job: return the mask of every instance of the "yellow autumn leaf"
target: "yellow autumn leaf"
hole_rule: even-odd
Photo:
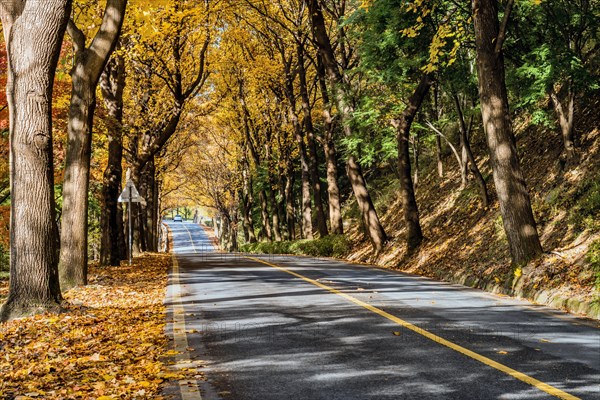
[[[523,268],[519,267],[515,269],[514,274],[515,277],[518,278],[522,276],[522,269]]]

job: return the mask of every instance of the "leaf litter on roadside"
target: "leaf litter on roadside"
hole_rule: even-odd
[[[70,290],[64,295],[66,302],[64,313],[57,315],[41,315],[0,324],[0,399],[18,398],[77,399],[160,398],[161,386],[165,381],[181,379],[193,371],[168,372],[169,343],[165,333],[165,311],[163,303],[168,269],[172,260],[169,255],[151,254],[136,259],[133,266],[101,268],[90,266],[90,285]]]

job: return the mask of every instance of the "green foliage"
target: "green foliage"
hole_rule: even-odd
[[[397,158],[397,150],[396,135],[394,130],[389,123],[389,117],[390,113],[394,113],[393,106],[389,100],[393,99],[387,91],[383,90],[379,92],[374,92],[364,96],[358,101],[357,107],[353,115],[352,123],[354,128],[352,137],[345,137],[340,140],[345,151],[350,154],[358,155],[361,165],[365,167],[370,167],[379,163],[386,163]]]
[[[251,243],[242,245],[240,249],[242,252],[258,254],[286,254],[307,255],[319,257],[340,257],[348,253],[350,247],[345,235],[330,235],[323,238],[311,240],[283,241],[281,242],[267,242]]]
[[[515,65],[514,73],[507,73],[507,81],[511,89],[512,102],[517,109],[522,108],[532,112],[532,123],[545,126],[554,126],[555,117],[542,105],[552,88],[563,98],[566,91],[570,90],[577,94],[598,89],[600,85],[600,77],[598,73],[598,59],[596,49],[599,30],[600,16],[597,11],[598,4],[597,0],[575,0],[571,1],[518,2],[512,20],[513,30],[517,34],[509,35],[506,45],[506,53],[511,56],[507,59]]]

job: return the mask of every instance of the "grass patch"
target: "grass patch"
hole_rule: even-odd
[[[344,235],[330,235],[323,238],[310,240],[285,241],[277,242],[268,242],[250,243],[242,245],[240,249],[242,252],[258,254],[288,254],[307,255],[319,257],[340,257],[348,253],[350,249],[349,243]]]

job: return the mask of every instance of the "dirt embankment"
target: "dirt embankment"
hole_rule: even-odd
[[[527,126],[527,121],[521,121],[517,129],[518,148],[531,197],[541,239],[545,253],[542,258],[523,268],[512,268],[487,157],[483,134],[477,131],[473,138],[473,146],[493,201],[489,209],[483,209],[473,180],[465,189],[460,190],[460,177],[455,157],[449,153],[444,161],[445,172],[443,177],[439,178],[434,163],[420,167],[417,196],[425,240],[417,253],[407,254],[404,238],[405,233],[400,200],[397,195],[398,184],[393,174],[379,174],[370,180],[378,212],[391,239],[384,252],[376,258],[372,257],[371,247],[361,231],[356,205],[350,203],[345,208],[346,221],[351,228],[347,231],[353,245],[347,258],[354,261],[369,262],[383,266],[495,292],[524,298],[594,318],[600,318],[600,273],[593,256],[600,260],[600,171],[600,116],[591,106],[578,118],[579,163],[566,166],[562,159],[562,141],[558,131]]]

